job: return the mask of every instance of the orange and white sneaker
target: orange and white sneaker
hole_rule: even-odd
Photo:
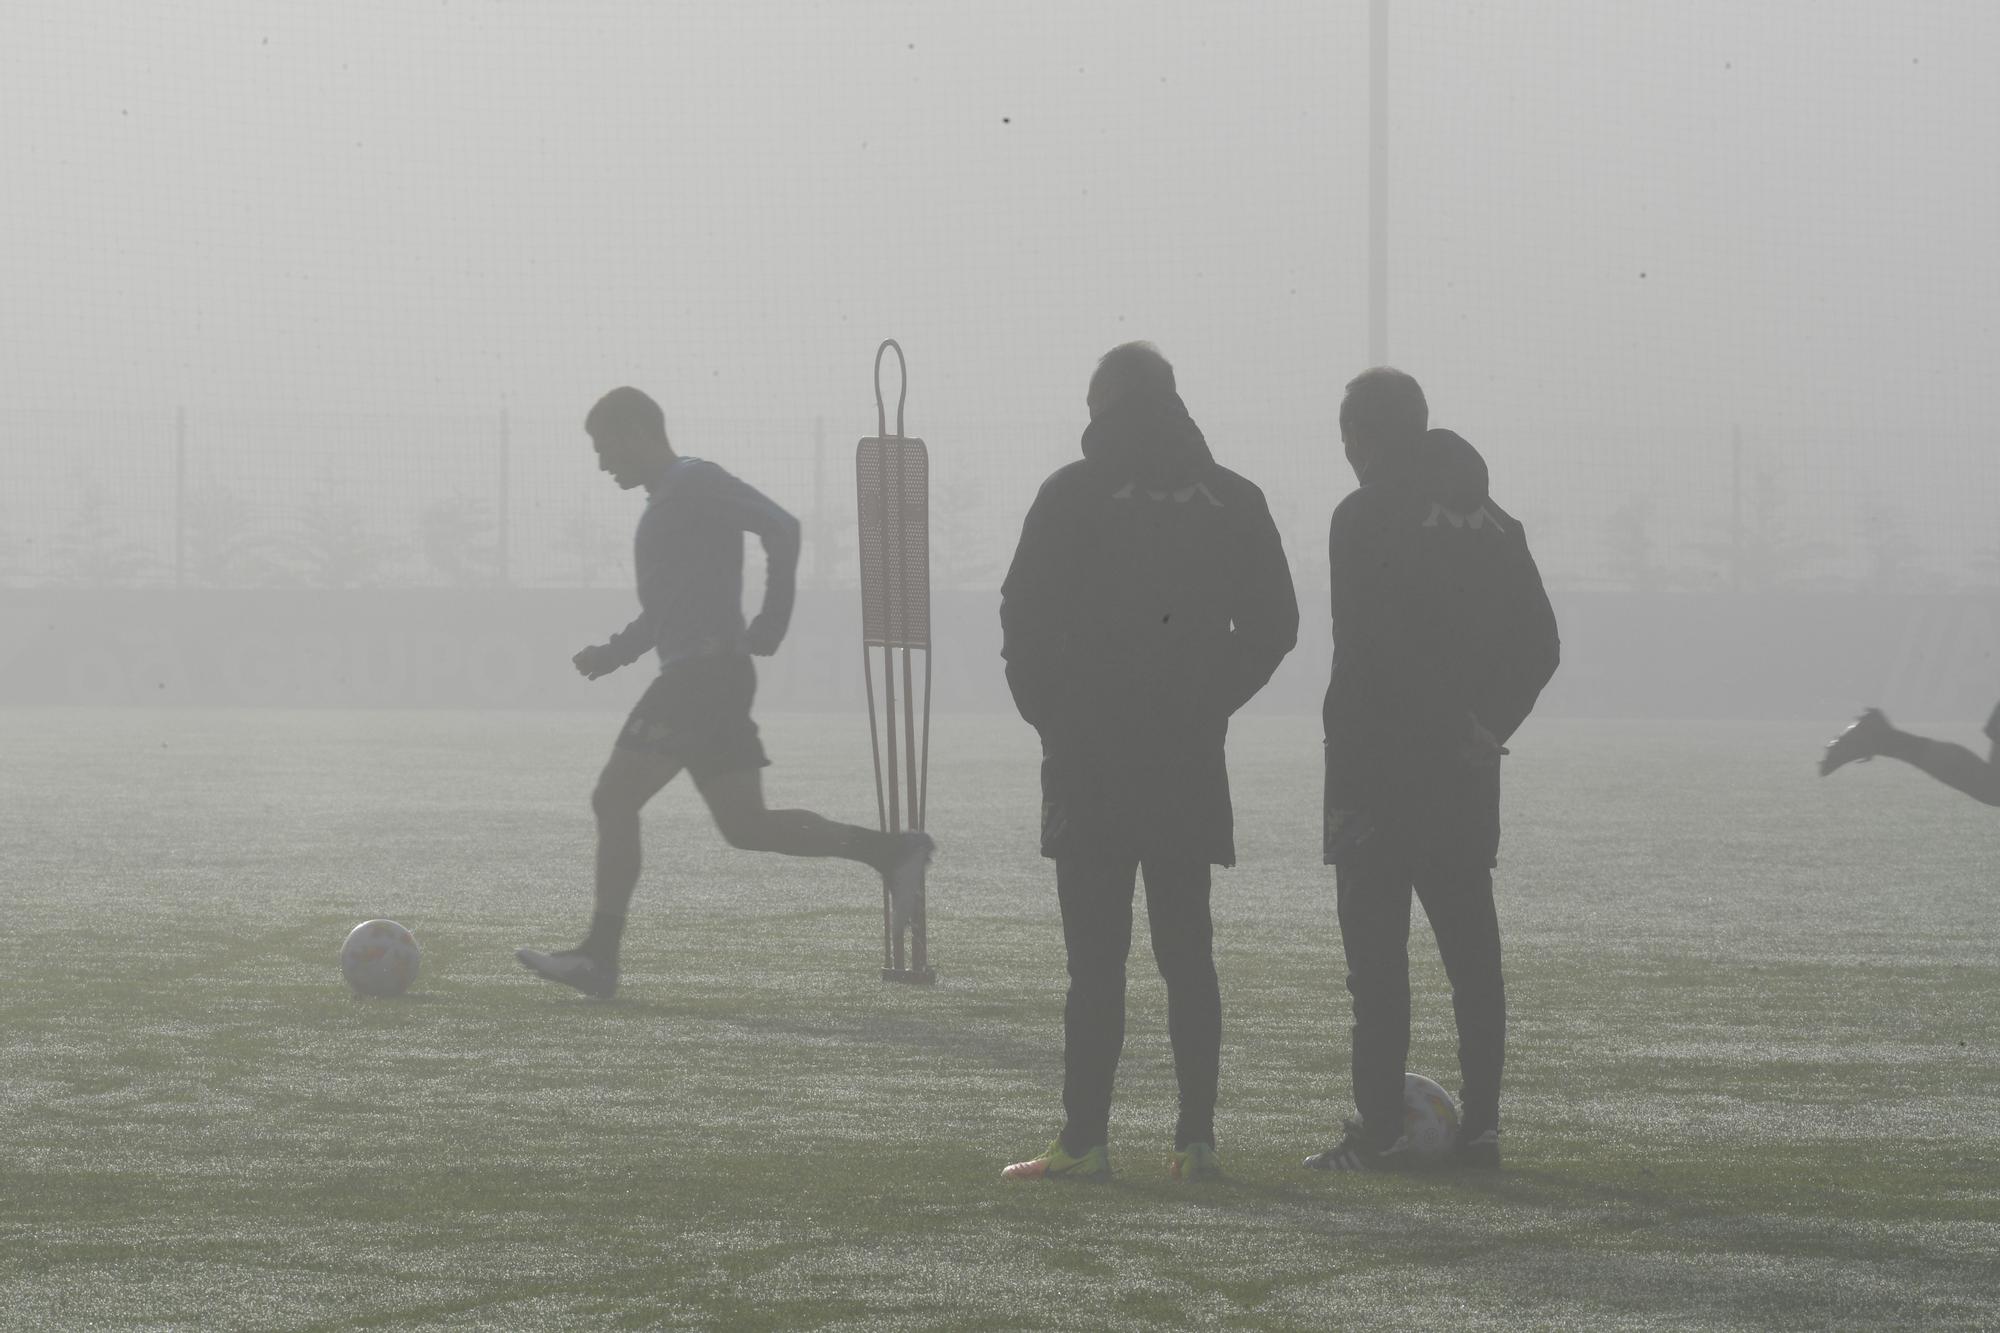
[[[1002,1179],[1012,1181],[1058,1179],[1098,1180],[1108,1178],[1111,1173],[1106,1145],[1097,1145],[1079,1156],[1073,1156],[1064,1150],[1059,1139],[1037,1157],[1010,1165],[1003,1169]]]
[[[1878,709],[1868,709],[1827,745],[1819,765],[1819,774],[1824,777],[1850,762],[1865,761],[1882,753],[1882,744],[1893,729],[1885,715]]]

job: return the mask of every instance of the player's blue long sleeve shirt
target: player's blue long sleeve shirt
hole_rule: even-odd
[[[775,503],[713,462],[683,456],[673,463],[663,483],[654,489],[635,534],[635,571],[641,614],[608,642],[620,665],[633,663],[649,649],[656,651],[663,667],[683,659],[721,653],[774,650],[784,636],[792,613],[801,540],[799,521]],[[765,548],[767,572],[763,604],[747,628],[742,613],[743,533],[754,533]]]

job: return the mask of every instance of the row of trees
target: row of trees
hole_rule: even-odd
[[[222,486],[196,490],[175,513],[149,524],[146,540],[126,526],[100,487],[87,483],[65,524],[36,538],[0,508],[0,584],[99,587],[178,585],[209,588],[435,586],[474,588],[512,584],[601,586],[630,579],[631,508],[580,503],[523,506],[504,531],[497,508],[489,499],[457,494],[390,516],[328,484],[308,491],[293,505],[275,513]],[[1011,542],[1001,547],[973,490],[958,485],[933,498],[933,578],[941,588],[998,583]],[[803,514],[807,536],[800,577],[826,586],[853,582],[856,558],[855,516],[850,505],[824,515]]]
[[[1706,525],[1699,538],[1682,546],[1696,556],[1696,563],[1670,563],[1663,553],[1661,504],[1653,494],[1636,495],[1613,511],[1604,522],[1603,545],[1609,584],[1638,592],[1699,588],[1756,591],[1781,587],[1838,586],[1893,591],[1940,590],[1969,583],[1983,586],[2000,583],[2000,546],[1989,548],[1965,562],[1957,579],[1945,569],[1926,565],[1925,552],[1900,509],[1878,501],[1862,502],[1836,541],[1787,515],[1772,476],[1761,473],[1747,497],[1746,511]]]
[[[515,511],[505,531],[494,503],[478,496],[453,495],[388,514],[327,483],[309,490],[282,512],[258,506],[223,486],[191,491],[176,514],[150,514],[149,541],[122,525],[101,488],[86,483],[65,524],[36,538],[0,508],[0,584],[81,586],[312,587],[561,585],[606,587],[628,579],[630,506],[578,501],[528,504]],[[1651,592],[1697,588],[1747,591],[1815,585],[1907,590],[2000,583],[2000,544],[1946,569],[1926,562],[1926,552],[1901,512],[1883,502],[1860,503],[1832,541],[1827,529],[1794,519],[1773,472],[1763,471],[1744,488],[1731,515],[1705,524],[1691,540],[1685,524],[1672,525],[1657,494],[1637,494],[1587,527],[1555,521],[1536,524],[1537,549],[1551,581]],[[975,484],[954,481],[940,487],[932,502],[933,581],[937,587],[997,587],[1011,552],[1017,516],[1000,513]],[[800,575],[809,585],[846,586],[855,578],[854,514],[845,504],[802,516],[808,534]],[[1324,588],[1324,502],[1273,494],[1271,506],[1290,546],[1301,588]]]

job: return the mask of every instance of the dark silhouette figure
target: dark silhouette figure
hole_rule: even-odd
[[[1414,378],[1380,367],[1351,381],[1341,408],[1341,434],[1360,486],[1336,508],[1329,534],[1334,665],[1325,704],[1324,860],[1337,868],[1338,910],[1354,1012],[1352,1072],[1358,1115],[1339,1145],[1308,1159],[1308,1166],[1342,1170],[1389,1168],[1407,1160],[1401,1106],[1411,1018],[1407,946],[1413,890],[1430,919],[1453,990],[1462,1078],[1462,1126],[1454,1152],[1463,1164],[1498,1166],[1499,1101],[1505,1037],[1505,999],[1491,874],[1498,850],[1500,756],[1558,666],[1556,623],[1520,523],[1491,500],[1485,462],[1471,445],[1450,431],[1427,430],[1429,408]]]
[[[1136,874],[1142,867],[1154,954],[1165,981],[1180,1100],[1173,1167],[1176,1176],[1212,1175],[1221,1009],[1212,952],[1211,867],[1236,860],[1224,748],[1230,716],[1261,689],[1297,639],[1297,604],[1280,539],[1260,489],[1217,463],[1177,392],[1171,367],[1150,344],[1134,343],[1107,352],[1091,380],[1081,457],[1046,480],[1029,513],[1002,593],[1006,674],[1021,715],[1039,731],[1044,749],[1042,853],[1054,859],[1070,977],[1065,1013],[1065,1125],[1048,1153],[1007,1169],[1010,1178],[1104,1173],[1112,1088],[1123,1041],[1126,978]]]
[[[533,972],[597,998],[610,998],[617,989],[619,948],[641,866],[641,809],[684,769],[690,773],[725,839],[734,847],[804,857],[836,857],[863,863],[881,873],[899,907],[913,898],[933,845],[922,833],[893,834],[832,822],[810,811],[766,809],[760,775],[768,761],[750,711],[756,683],[751,657],[774,654],[788,630],[801,535],[796,518],[713,463],[674,453],[657,403],[630,387],[612,390],[594,406],[585,421],[602,469],[624,490],[643,486],[650,495],[634,541],[640,615],[605,644],[586,647],[572,658],[578,671],[593,681],[654,651],[661,668],[621,730],[591,798],[598,826],[594,914],[581,945],[562,951],[517,950],[517,958]],[[746,627],[741,608],[744,533],[756,533],[766,550],[766,583],[761,611]]]
[[[1905,761],[1942,783],[1986,805],[2000,807],[2000,706],[1996,706],[1983,730],[1990,743],[1990,756],[1983,758],[1962,746],[1897,730],[1879,709],[1867,709],[1857,720],[1827,745],[1820,763],[1820,774],[1826,776],[1847,763],[1883,756]]]

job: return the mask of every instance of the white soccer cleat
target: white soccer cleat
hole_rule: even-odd
[[[589,998],[608,999],[615,997],[619,978],[617,965],[604,963],[576,949],[548,952],[525,948],[516,950],[516,958],[524,966],[542,978],[572,987]]]
[[[1819,767],[1819,773],[1823,778],[1850,762],[1865,761],[1881,753],[1881,745],[1892,729],[1887,717],[1877,708],[1865,711],[1847,728],[1826,745]]]
[[[918,905],[923,901],[926,870],[935,852],[935,841],[923,832],[908,832],[897,835],[901,844],[883,877],[891,899],[891,930],[899,935],[909,923]]]

